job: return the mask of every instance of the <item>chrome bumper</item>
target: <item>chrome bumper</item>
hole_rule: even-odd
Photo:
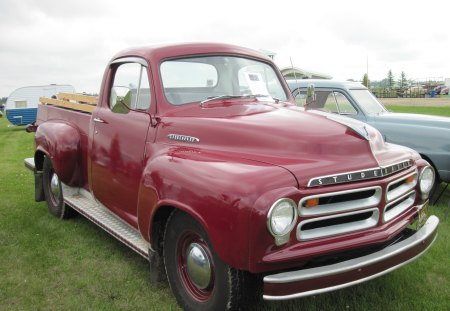
[[[330,265],[295,271],[281,273],[265,276],[263,280],[264,284],[263,298],[267,300],[283,300],[308,296],[336,290],[361,283],[385,274],[390,272],[414,260],[427,251],[429,247],[433,244],[437,236],[437,228],[440,220],[435,216],[430,216],[422,228],[405,240],[389,246],[379,251],[360,257]]]

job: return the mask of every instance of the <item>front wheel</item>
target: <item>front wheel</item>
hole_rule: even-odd
[[[244,293],[250,289],[250,275],[246,272],[237,270],[227,265],[215,254],[207,235],[202,226],[186,213],[175,210],[169,218],[164,235],[163,251],[167,277],[173,293],[179,305],[185,310],[230,310],[249,309],[244,304],[244,300],[250,297]]]
[[[48,208],[50,213],[57,217],[61,219],[65,219],[69,218],[75,214],[74,210],[73,210],[68,206],[64,203],[62,187],[61,183],[58,177],[53,168],[50,158],[46,156],[44,159],[43,168],[43,185],[45,198],[47,202]]]

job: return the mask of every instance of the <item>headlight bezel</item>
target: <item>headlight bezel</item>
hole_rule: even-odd
[[[436,174],[434,168],[431,166],[428,165],[421,169],[419,176],[418,185],[419,185],[419,189],[421,193],[423,199],[427,199],[431,191],[436,180]],[[427,172],[431,172],[432,176],[432,180],[431,185],[424,189],[422,184],[424,177],[424,176]]]
[[[267,227],[270,233],[273,237],[278,238],[284,237],[290,234],[294,228],[297,222],[298,215],[297,210],[297,205],[293,199],[287,198],[280,198],[272,204],[267,215],[267,222],[266,220]],[[272,223],[273,217],[277,211],[283,203],[289,203],[292,212],[291,223],[282,230],[278,232],[274,231],[273,221]]]

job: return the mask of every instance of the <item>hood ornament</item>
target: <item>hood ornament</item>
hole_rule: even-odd
[[[346,126],[361,137],[365,139],[366,140],[370,141],[370,135],[365,124],[362,122],[345,117],[331,115],[327,115],[327,118],[331,120]]]

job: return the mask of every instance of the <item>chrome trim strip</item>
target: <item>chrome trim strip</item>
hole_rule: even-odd
[[[327,216],[310,219],[305,220],[299,223],[296,230],[296,236],[297,240],[301,241],[321,238],[343,234],[375,227],[378,222],[379,216],[379,208],[373,208],[371,209],[360,210],[355,212]],[[366,219],[362,220],[329,226],[317,228],[316,229],[304,230],[301,229],[303,225],[329,219],[338,219],[343,217],[372,212],[372,216]]]
[[[388,202],[397,198],[404,195],[406,193],[412,189],[416,186],[418,181],[418,177],[417,170],[416,171],[402,177],[388,184],[386,190],[386,202]],[[389,188],[394,184],[404,181],[409,177],[415,175],[416,175],[416,177],[414,183],[409,186],[404,184],[395,189],[390,191]]]
[[[377,206],[381,201],[381,196],[382,190],[380,186],[376,186],[374,187],[370,187],[353,189],[344,191],[333,192],[327,193],[322,193],[317,195],[313,195],[302,198],[299,203],[298,210],[298,214],[302,216],[310,216],[330,214],[340,212],[344,212],[362,209]],[[374,195],[364,199],[360,199],[335,203],[325,204],[321,204],[316,207],[308,208],[302,205],[308,200],[316,198],[321,198],[335,196],[345,195],[345,194],[362,192],[371,190],[375,190]]]
[[[341,173],[313,178],[309,180],[307,187],[314,187],[330,185],[371,179],[385,177],[412,166],[412,160],[407,160],[390,165],[382,167],[372,168],[364,170],[349,172]]]
[[[405,211],[414,204],[414,203],[416,196],[416,191],[412,191],[398,198],[394,201],[386,205],[384,209],[383,216],[383,222],[385,223],[393,219]],[[386,211],[390,206],[394,205],[405,198],[407,198],[407,199],[399,204],[388,211]]]
[[[439,219],[435,216],[431,215],[424,226],[412,236],[400,242],[387,247],[380,251],[361,257],[331,265],[302,270],[287,272],[265,276],[263,280],[264,283],[276,283],[280,284],[294,282],[303,281],[329,276],[362,268],[372,265],[395,256],[425,241],[436,229],[439,223]],[[388,273],[405,265],[419,257],[427,251],[433,244],[437,237],[437,232],[435,237],[428,247],[420,253],[404,262],[373,275],[347,283],[329,287],[283,296],[277,296],[263,295],[263,299],[270,300],[282,300],[303,297],[327,292],[355,285],[375,278]]]

